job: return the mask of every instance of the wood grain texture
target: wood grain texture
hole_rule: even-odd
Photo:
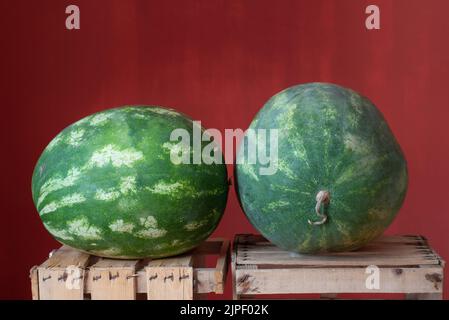
[[[302,255],[286,252],[276,247],[258,235],[236,235],[234,243],[232,264],[233,274],[233,297],[236,299],[267,294],[307,294],[316,293],[320,294],[325,298],[335,298],[338,293],[406,293],[408,299],[435,299],[442,298],[445,262],[428,244],[426,239],[421,236],[390,236],[382,237],[357,251],[322,255]],[[367,285],[368,277],[372,274],[366,270],[370,266],[378,267],[379,283],[378,287]]]
[[[101,259],[98,262],[91,266],[88,275],[88,283],[90,284],[91,300],[135,300],[137,291],[136,288],[136,278],[137,274],[135,272],[138,260],[123,260]]]
[[[63,246],[53,253],[50,258],[38,267],[39,289],[39,300],[84,300],[85,269],[89,264],[90,255],[66,246]]]
[[[204,299],[207,293],[222,294],[229,262],[229,241],[220,238],[208,240],[189,253],[165,259],[120,260],[95,257],[66,246],[53,251],[51,257],[40,265],[30,270],[31,289],[33,299],[47,299],[76,300],[88,298],[95,300],[134,300],[138,294],[146,294],[148,299]],[[205,263],[206,257],[211,257],[215,259],[215,266],[207,267]]]
[[[443,263],[441,258],[429,247],[425,238],[418,236],[403,236],[383,237],[356,251],[313,255],[303,255],[284,251],[274,245],[259,237],[245,237],[243,236],[239,238],[239,245],[236,260],[237,264],[276,265],[319,266],[324,264],[328,266],[366,266],[372,264],[379,266],[431,265]]]

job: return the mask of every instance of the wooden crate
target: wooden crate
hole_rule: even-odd
[[[275,246],[259,235],[237,235],[234,241],[232,257],[233,299],[241,299],[262,298],[266,295],[280,294],[289,297],[293,294],[320,294],[322,298],[335,298],[338,293],[404,293],[407,299],[442,299],[444,262],[428,244],[424,237],[412,235],[408,236],[385,236],[371,243],[359,251],[320,255],[303,255],[286,252]],[[375,279],[375,274],[380,276]]]
[[[141,298],[160,300],[165,299],[175,299],[188,300],[202,298],[208,293],[222,294],[226,278],[230,249],[228,240],[218,239],[209,239],[192,252],[174,257],[161,259],[125,260],[120,260],[101,258],[84,253],[64,245],[51,253],[49,259],[40,265],[32,268],[30,272],[32,295],[33,300],[69,300],[93,299],[110,300],[133,300]],[[216,258],[215,267],[206,267],[205,262],[206,258],[211,259]]]

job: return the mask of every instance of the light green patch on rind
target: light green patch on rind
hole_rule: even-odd
[[[134,176],[129,176],[121,178],[120,191],[122,194],[135,193],[136,193],[137,189],[136,188],[136,177]]]
[[[75,236],[84,240],[93,240],[102,239],[102,233],[100,229],[90,224],[86,217],[81,216],[81,217],[75,219],[67,222],[67,228],[68,226],[67,232]]]
[[[207,190],[198,190],[187,181],[183,180],[180,180],[176,182],[168,182],[161,180],[154,185],[150,187],[146,187],[145,189],[150,192],[154,194],[166,196],[176,199],[189,198],[198,198],[217,195],[221,194],[224,190],[222,188]]]
[[[120,148],[111,144],[109,144],[100,150],[93,153],[89,161],[88,166],[89,168],[96,167],[103,167],[109,164],[115,167],[120,167],[122,166],[131,167],[135,162],[143,159],[143,153],[133,148],[129,148],[120,150]]]
[[[284,174],[287,178],[294,180],[298,179],[298,176],[299,175],[295,174],[286,161],[279,159],[278,162],[278,171],[279,171]]]
[[[118,190],[115,188],[110,188],[106,190],[101,189],[97,189],[95,196],[95,199],[102,201],[112,201],[118,199],[121,195],[125,195],[131,193],[136,193],[136,178],[132,176],[127,176],[129,177],[125,177],[121,178],[121,182]]]
[[[243,162],[243,163],[239,165],[239,167],[241,171],[241,173],[246,175],[257,181],[259,180],[259,177],[255,170],[253,165],[248,163],[249,162]],[[279,165],[278,168],[279,170]]]
[[[279,109],[283,109],[290,99],[287,93],[288,92],[280,92],[280,93],[273,97],[271,102],[274,110]]]
[[[183,140],[182,140],[178,142],[166,142],[162,145],[165,150],[169,152],[168,153],[176,155],[185,154],[189,154],[193,153],[193,148],[191,148],[190,143],[187,142]]]
[[[163,229],[151,228],[147,228],[149,229],[144,229],[139,231],[136,233],[137,237],[143,238],[146,239],[153,239],[162,237],[166,235],[167,233],[167,231]]]
[[[144,218],[140,218],[140,224],[146,228],[157,228],[157,221],[154,216],[148,216]]]
[[[57,177],[48,179],[42,186],[40,189],[40,193],[36,205],[39,210],[41,204],[46,197],[52,192],[65,188],[69,187],[74,185],[77,180],[81,177],[81,169],[74,167],[72,167],[64,178]]]
[[[167,234],[167,230],[158,227],[158,223],[154,216],[148,216],[145,218],[141,218],[140,220],[140,224],[145,228],[141,230],[140,230],[136,233],[137,237],[148,239],[150,239],[159,238],[164,236]]]
[[[56,211],[61,208],[68,207],[70,207],[76,204],[82,203],[82,202],[86,201],[86,198],[82,195],[78,193],[74,193],[63,197],[60,201],[54,201],[48,204],[41,209],[40,214],[41,215],[47,214]]]
[[[282,208],[290,205],[290,202],[283,200],[277,200],[279,201],[275,201],[270,203],[269,202],[266,208],[270,211],[274,211],[277,210],[282,209]]]
[[[55,237],[62,240],[69,240],[73,241],[74,239],[72,235],[70,235],[68,231],[64,229],[60,229],[54,228],[49,224],[48,223],[44,223],[45,228]]]
[[[150,108],[149,111],[157,114],[169,116],[174,117],[181,117],[182,115],[178,112],[172,109],[160,108]]]
[[[115,200],[120,197],[120,192],[117,191],[112,188],[107,190],[99,189],[96,190],[95,198],[96,200],[105,201],[111,201]]]
[[[128,233],[132,233],[133,229],[134,229],[135,225],[131,223],[125,223],[122,219],[118,219],[109,225],[109,227],[113,232]]]
[[[93,126],[100,126],[105,125],[108,120],[111,119],[112,115],[113,114],[104,113],[100,113],[95,115],[90,118],[89,124]]]
[[[169,195],[179,191],[180,190],[184,187],[182,183],[178,182],[172,183],[168,183],[164,181],[161,181],[151,187],[147,187],[147,190],[153,193],[158,194],[165,195]]]
[[[369,155],[372,151],[370,148],[369,144],[368,144],[359,137],[354,134],[350,133],[347,133],[344,137],[344,142],[345,148],[358,154],[362,156],[364,156]]]
[[[49,151],[53,150],[53,148],[59,145],[63,140],[63,136],[64,135],[60,134],[54,138],[48,145],[46,148],[47,151]]]
[[[347,241],[351,239],[351,234],[350,230],[342,221],[334,220],[333,223],[335,224],[336,228],[340,233],[342,238],[346,239],[346,241]]]
[[[185,225],[184,228],[188,231],[193,231],[200,228],[206,224],[208,220],[204,220],[200,221],[197,221],[191,222]]]
[[[76,129],[71,131],[69,136],[67,139],[67,143],[72,146],[75,147],[76,147],[80,146],[83,141],[83,138],[85,131],[84,129]]]

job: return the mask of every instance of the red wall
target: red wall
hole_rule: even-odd
[[[42,261],[51,249],[58,245],[44,229],[31,201],[30,180],[34,164],[46,144],[63,128],[81,117],[105,108],[126,104],[155,104],[174,107],[203,122],[206,127],[223,128],[246,128],[257,111],[270,96],[293,84],[315,81],[335,82],[353,88],[371,98],[385,115],[407,156],[410,174],[409,192],[404,207],[387,233],[424,234],[444,258],[449,259],[449,197],[448,190],[449,134],[447,127],[449,112],[449,0],[399,0],[339,1],[296,0],[286,1],[249,0],[131,1],[116,0],[26,1],[0,1],[1,65],[1,124],[3,146],[1,160],[3,206],[0,227],[1,258],[0,298],[30,298],[28,271],[31,266]],[[233,190],[224,218],[215,235],[232,238],[235,233],[254,232],[239,208]],[[381,31],[366,31],[364,8],[369,4],[378,4],[381,10]],[[81,8],[81,31],[65,30],[65,6],[76,3]]]

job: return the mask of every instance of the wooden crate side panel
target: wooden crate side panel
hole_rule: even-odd
[[[236,269],[236,295],[243,295],[271,294],[318,293],[322,294],[331,293],[441,293],[443,284],[443,269],[439,267],[419,267],[417,268],[380,268],[380,276],[379,289],[372,289],[366,284],[369,276],[364,268],[292,268],[269,270],[271,269]]]
[[[88,282],[90,283],[91,297],[92,300],[135,300],[137,291],[136,276],[136,266],[139,260],[124,260],[102,259],[89,268]]]
[[[241,297],[237,294],[237,283],[236,279],[237,263],[237,258],[238,250],[240,243],[245,235],[236,235],[234,238],[232,246],[231,257],[231,267],[232,297],[233,300],[237,300]]]
[[[224,292],[224,288],[226,280],[228,270],[229,256],[229,248],[230,244],[228,240],[223,240],[222,245],[219,252],[219,257],[218,257],[214,273],[214,277],[215,283],[214,292],[218,294],[222,294]]]
[[[193,265],[193,256],[190,254],[185,254],[183,255],[174,257],[159,259],[152,260],[148,263],[147,267],[153,268],[164,267],[189,267]]]
[[[362,248],[356,251],[324,254],[316,255],[304,255],[287,252],[277,247],[269,242],[259,235],[238,235],[235,239],[236,246],[238,247],[236,251],[236,265],[249,265],[282,266],[286,265],[297,266],[364,266],[374,264],[378,266],[397,266],[440,265],[444,266],[444,262],[441,258],[428,244],[426,239],[421,236],[384,236],[368,244]]]
[[[85,270],[79,267],[57,268],[42,268],[38,267],[39,291],[39,300],[84,300],[84,282]]]
[[[215,280],[215,269],[209,268],[196,268],[193,270],[194,274],[194,292],[199,294],[214,293],[216,285]]]
[[[31,269],[30,274],[31,286],[33,299],[84,299],[84,294],[90,294],[93,299],[135,299],[137,293],[146,293],[150,299],[191,299],[206,293],[222,293],[227,272],[229,248],[229,241],[221,239],[210,239],[195,250],[187,254],[166,259],[120,260],[95,257],[66,246],[53,251],[49,259],[39,266]],[[218,255],[216,266],[211,268],[202,267],[201,263],[207,255]],[[159,281],[150,281],[149,273],[160,274]],[[170,280],[178,279],[178,283]]]
[[[53,252],[49,258],[37,268],[38,276],[39,299],[44,300],[80,300],[84,299],[85,269],[89,265],[90,255],[66,246],[62,246],[61,248]]]
[[[206,294],[211,291],[206,290],[208,289],[209,283],[206,284],[198,279],[200,273],[205,272],[208,276],[210,270],[206,266],[206,255],[195,252],[193,256],[193,268],[194,266],[193,273],[193,300],[207,300],[208,295]]]
[[[193,268],[185,266],[173,267],[154,267],[148,266],[146,269],[147,291],[147,296],[149,300],[193,300]]]
[[[30,271],[31,288],[32,300],[39,300],[39,285],[38,268],[37,266],[33,266]]]
[[[418,247],[403,245],[385,245],[372,250],[368,248],[354,252],[340,253],[321,255],[304,255],[282,251],[278,248],[271,246],[264,248],[259,246],[247,245],[240,245],[237,254],[237,264],[262,265],[281,265],[304,266],[364,266],[374,264],[381,266],[429,265],[442,265],[440,257],[427,247]]]
[[[438,259],[431,257],[425,257],[417,255],[401,256],[396,255],[386,256],[356,256],[348,258],[316,257],[299,257],[289,253],[275,254],[268,254],[258,255],[250,253],[242,256],[237,256],[237,264],[260,265],[274,266],[278,265],[305,266],[332,266],[336,267],[341,266],[363,266],[372,265],[398,267],[404,266],[427,265],[438,265],[441,263]]]
[[[410,244],[423,244],[427,245],[427,239],[420,235],[384,235],[374,240],[370,243],[372,244],[395,243]],[[273,245],[269,241],[259,234],[239,234],[234,237],[237,244],[252,244],[269,245]]]

